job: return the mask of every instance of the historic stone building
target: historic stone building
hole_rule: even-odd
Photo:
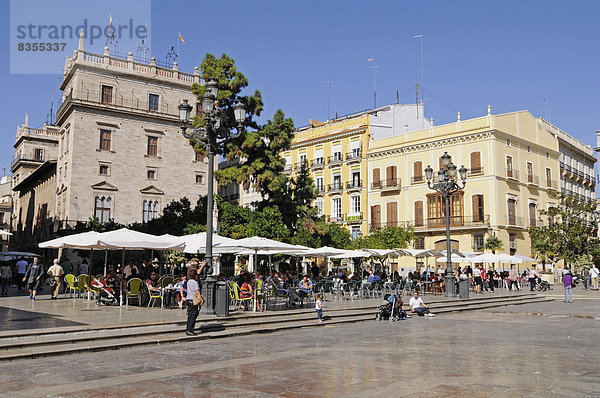
[[[25,125],[18,131],[15,160],[12,168],[16,185],[45,161],[56,159],[56,176],[53,232],[70,228],[95,216],[102,222],[113,220],[118,223],[145,222],[159,216],[163,207],[173,200],[186,196],[193,201],[207,192],[207,163],[204,157],[196,153],[181,133],[177,107],[183,98],[196,105],[196,99],[191,90],[192,83],[202,82],[197,67],[193,74],[180,72],[176,61],[170,69],[158,66],[154,58],[149,64],[135,61],[131,52],[126,59],[111,56],[107,47],[102,55],[85,51],[80,37],[79,47],[72,56],[66,59],[64,75],[60,88],[63,92],[62,103],[57,112],[56,126],[45,126],[43,130],[32,130]],[[17,213],[13,218],[13,227],[20,223]]]

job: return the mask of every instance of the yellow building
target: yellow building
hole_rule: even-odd
[[[324,122],[312,121],[310,126],[298,129],[294,136],[290,152],[286,151],[282,155],[286,161],[286,173],[297,173],[304,161],[310,169],[318,192],[318,197],[315,201],[315,207],[332,222],[336,222],[347,227],[354,238],[368,233],[367,213],[368,209],[367,166],[366,153],[372,140],[378,138],[392,137],[397,131],[412,131],[430,125],[422,116],[422,106],[396,104]]]
[[[488,105],[488,113],[483,117],[462,121],[459,114],[456,122],[415,131],[387,138],[370,140],[367,154],[368,200],[369,231],[379,226],[413,225],[417,236],[415,248],[445,249],[445,213],[442,197],[427,186],[424,170],[429,164],[434,170],[434,177],[441,166],[441,156],[447,151],[456,167],[465,166],[468,170],[466,186],[451,197],[451,248],[466,251],[481,251],[488,235],[495,234],[503,242],[504,252],[530,255],[531,249],[527,228],[542,223],[538,211],[556,204],[558,200],[551,195],[560,191],[577,195],[584,200],[595,200],[594,154],[592,149],[540,118],[536,119],[527,110],[493,116]]]

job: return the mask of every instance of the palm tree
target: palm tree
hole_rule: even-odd
[[[502,250],[503,246],[503,244],[501,240],[495,235],[490,235],[486,240],[485,244],[485,248],[492,251],[494,255],[496,250]]]

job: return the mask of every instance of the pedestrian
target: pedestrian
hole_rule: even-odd
[[[585,291],[589,290],[590,278],[590,272],[589,268],[585,267],[583,271],[583,275],[582,275]]]
[[[483,291],[483,281],[482,276],[481,269],[476,265],[472,272],[473,272],[474,277],[475,289],[475,293],[482,293]]]
[[[590,270],[590,275],[592,286],[592,287],[594,290],[598,290],[598,279],[600,276],[600,271],[595,264],[594,264],[592,268]]]
[[[490,289],[490,290],[493,294],[495,287],[495,271],[493,267],[490,267],[490,268],[487,273],[488,278],[488,282]]]
[[[60,290],[61,282],[64,272],[63,268],[59,264],[59,260],[55,259],[52,266],[48,269],[47,273],[54,281],[54,285],[52,285],[52,292],[51,299],[56,300],[58,297]]]
[[[17,270],[17,275],[18,291],[20,292],[25,290],[24,288],[23,279],[25,276],[27,270],[28,264],[22,256],[16,264]]]
[[[530,287],[530,291],[534,291],[535,289],[537,279],[539,275],[538,274],[534,267],[532,267],[530,271],[528,276]]]
[[[79,266],[79,275],[88,275],[89,270],[89,266],[87,263],[86,259],[83,259],[82,263]]]
[[[573,302],[572,297],[572,278],[571,274],[569,270],[565,270],[562,279],[564,285],[565,291],[565,303],[571,303]]]
[[[317,293],[319,294],[316,294],[315,308],[317,315],[319,324],[320,323],[322,323],[323,309],[323,304],[322,299],[323,301],[323,296],[321,293]]]
[[[43,282],[41,277],[43,273],[43,265],[39,263],[39,258],[34,256],[33,262],[28,268],[22,281],[27,283],[27,288],[30,294],[30,300],[35,300],[36,294],[42,282]]]
[[[194,336],[198,335],[194,331],[195,325],[198,315],[199,309],[199,305],[194,305],[193,300],[194,296],[199,289],[199,285],[197,281],[198,276],[196,268],[188,268],[186,292],[187,290],[186,299],[187,315],[186,336]]]
[[[0,268],[0,284],[2,292],[2,296],[8,296],[8,288],[10,279],[12,276],[12,272],[10,267],[7,263],[3,263],[3,264]]]
[[[519,277],[517,269],[515,269],[513,264],[511,264],[509,274],[509,289],[519,291],[519,287],[518,282]]]

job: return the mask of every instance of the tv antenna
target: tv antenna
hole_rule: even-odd
[[[330,118],[330,106],[331,92],[331,88],[335,87],[332,85],[333,81],[329,80],[325,80],[327,81],[323,81],[323,83],[327,84],[328,92],[328,99],[327,116],[327,120],[331,119]]]
[[[371,69],[373,69],[373,86],[374,104],[374,110],[377,106],[376,105],[376,69],[378,69],[380,67],[376,65],[374,56],[366,61],[371,62],[372,62],[372,65],[368,67]]]

